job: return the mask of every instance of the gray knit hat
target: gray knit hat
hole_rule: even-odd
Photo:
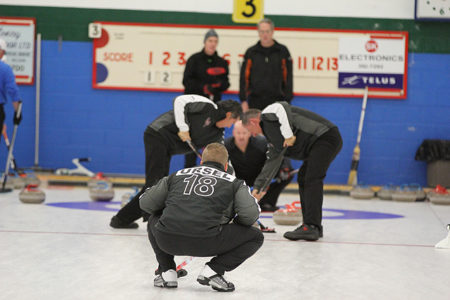
[[[217,37],[218,39],[218,35],[214,29],[210,29],[210,31],[209,29],[205,35],[204,40],[205,43],[206,41],[209,37]]]

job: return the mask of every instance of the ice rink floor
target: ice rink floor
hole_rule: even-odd
[[[237,290],[232,293],[220,293],[197,283],[196,278],[207,258],[196,258],[185,267],[190,274],[179,280],[179,288],[170,290],[153,287],[154,272],[157,263],[147,238],[145,224],[139,221],[139,230],[117,230],[109,227],[109,220],[119,208],[121,196],[130,188],[115,189],[116,195],[112,203],[91,202],[86,188],[56,187],[45,188],[46,198],[45,204],[22,204],[18,198],[18,190],[0,195],[0,299],[10,300],[59,299],[125,299],[129,300],[150,299],[246,299],[373,299],[450,299],[450,249],[436,249],[434,245],[447,236],[446,224],[450,223],[450,206],[440,206],[426,202],[406,203],[378,200],[355,200],[348,197],[326,195],[324,203],[324,237],[317,242],[287,241],[282,234],[296,227],[275,225],[269,213],[262,214],[263,225],[276,228],[276,233],[265,233],[265,242],[259,251],[236,270],[226,274],[226,278],[235,284]],[[282,194],[278,205],[289,204],[298,200],[298,195]],[[187,257],[177,257],[178,264]]]

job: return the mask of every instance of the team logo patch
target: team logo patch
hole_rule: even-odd
[[[226,74],[226,69],[222,67],[210,67],[212,68],[208,68],[206,71],[208,75],[215,76]]]
[[[211,122],[211,118],[209,116],[205,121],[203,127],[207,127],[210,126]]]

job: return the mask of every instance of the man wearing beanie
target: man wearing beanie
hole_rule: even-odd
[[[229,88],[228,69],[228,62],[218,55],[216,50],[218,43],[218,33],[213,29],[209,29],[204,36],[204,46],[202,50],[190,56],[187,61],[184,73],[183,82],[185,89],[184,94],[194,94],[206,97],[216,103],[221,100],[221,94]],[[196,155],[192,153],[185,156],[185,168],[196,166]]]
[[[204,36],[204,46],[202,50],[192,55],[187,61],[184,73],[183,82],[185,89],[185,94],[194,94],[201,95],[210,99],[215,102],[221,100],[221,94],[230,86],[228,78],[228,63],[222,58],[218,56],[216,50],[218,43],[218,35],[214,29],[209,29]]]

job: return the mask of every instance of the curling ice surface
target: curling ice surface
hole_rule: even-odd
[[[18,200],[18,190],[0,196],[0,299],[43,299],[47,300],[110,299],[238,299],[260,300],[271,299],[390,299],[449,299],[450,291],[450,252],[433,247],[448,234],[445,226],[450,219],[450,206],[421,202],[407,203],[374,199],[362,201],[347,197],[326,195],[324,201],[324,237],[316,242],[288,241],[282,237],[285,232],[293,230],[297,226],[283,226],[274,224],[270,213],[264,213],[261,219],[265,226],[276,228],[276,233],[266,233],[264,245],[256,254],[235,270],[226,274],[227,279],[234,283],[236,290],[231,294],[221,294],[196,282],[197,277],[208,258],[198,258],[186,265],[189,275],[178,280],[178,288],[170,291],[153,287],[154,271],[158,265],[147,239],[146,224],[139,220],[139,228],[134,230],[112,229],[108,225],[111,218],[120,207],[120,201],[103,203],[90,201],[87,188],[59,188],[43,188],[46,194],[46,203],[38,205],[25,205]],[[298,200],[298,195],[282,194],[278,206]],[[377,214],[379,218],[357,218],[356,211]],[[120,195],[132,189],[117,189],[116,194]],[[64,207],[69,203],[80,203],[78,207]],[[176,263],[182,262],[187,257],[176,257]],[[103,205],[109,209],[97,209]]]

